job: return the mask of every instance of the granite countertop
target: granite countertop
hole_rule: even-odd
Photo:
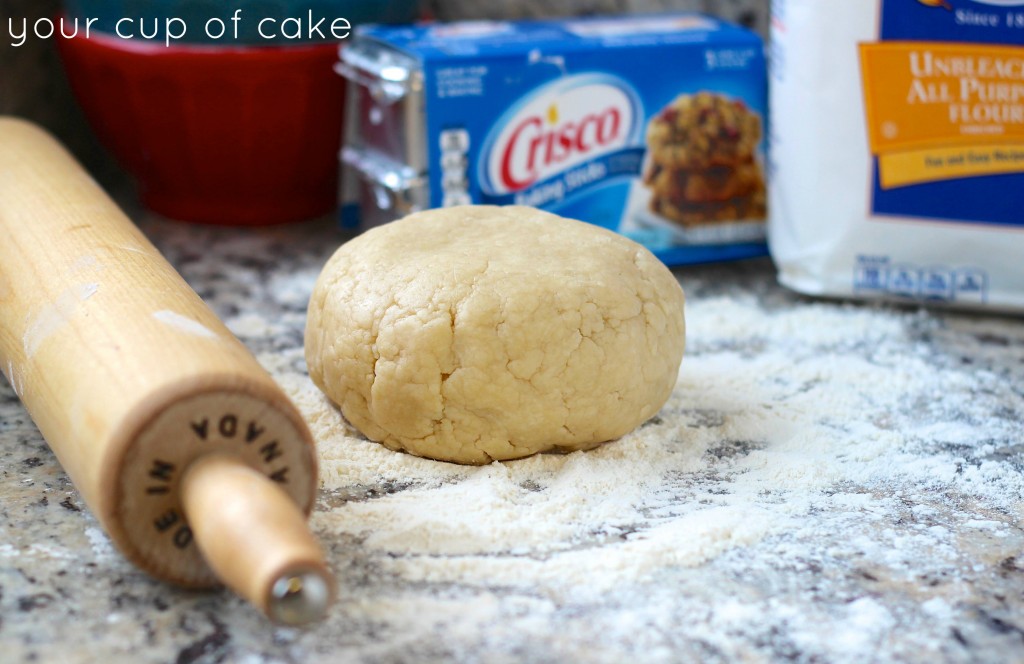
[[[227,592],[187,592],[156,582],[131,566],[114,550],[5,381],[0,381],[0,657],[5,661],[259,662],[546,661],[1024,661],[1024,533],[1020,526],[1024,460],[1024,325],[1010,317],[807,300],[778,288],[768,260],[676,270],[688,293],[688,349],[678,390],[661,414],[635,434],[591,452],[465,469],[389,452],[360,438],[319,398],[304,373],[302,345],[306,300],[319,269],[343,237],[330,220],[270,229],[209,229],[146,218],[142,229],[314,420],[323,456],[323,488],[311,522],[339,578],[339,600],[324,622],[307,630],[274,628],[252,608]],[[453,505],[467,495],[482,503]]]

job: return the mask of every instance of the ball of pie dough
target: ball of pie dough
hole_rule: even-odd
[[[528,207],[465,206],[421,212],[371,230],[343,245],[323,268],[310,301],[304,348],[311,378],[366,437],[393,449],[441,460],[477,464],[522,457],[543,451],[587,449],[624,435],[658,412],[675,385],[684,346],[684,293],[672,273],[644,247],[611,231]]]

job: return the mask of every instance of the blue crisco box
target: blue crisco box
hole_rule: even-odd
[[[347,220],[358,207],[360,226],[372,226],[420,209],[473,203],[530,205],[613,229],[644,244],[669,265],[764,256],[766,75],[763,42],[754,32],[699,14],[674,13],[530,22],[470,22],[403,27],[366,26],[342,51],[338,70],[350,80],[345,148]]]

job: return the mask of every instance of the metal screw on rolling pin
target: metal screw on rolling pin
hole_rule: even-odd
[[[269,612],[271,619],[284,625],[297,626],[315,622],[323,618],[330,603],[331,594],[329,583],[315,570],[293,571],[282,575],[272,584]]]

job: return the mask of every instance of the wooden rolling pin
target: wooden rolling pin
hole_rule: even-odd
[[[333,598],[334,581],[305,522],[317,491],[315,447],[302,417],[257,362],[73,158],[48,134],[25,121],[0,117],[0,367],[84,499],[124,555],[153,576],[187,587],[208,587],[222,581],[279,623],[302,624],[320,618]]]

